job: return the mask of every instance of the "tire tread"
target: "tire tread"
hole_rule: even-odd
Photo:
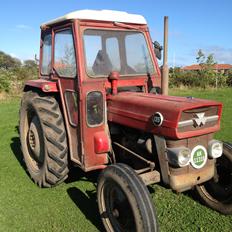
[[[25,117],[27,104],[29,104],[34,107],[35,111],[38,115],[43,132],[44,137],[45,149],[45,159],[43,168],[40,171],[40,175],[35,175],[32,170],[30,166],[28,166],[28,162],[25,162],[29,173],[34,182],[41,187],[52,187],[64,181],[68,176],[68,156],[67,137],[62,114],[58,103],[55,97],[44,95],[46,94],[30,91],[25,93],[23,97],[21,102],[20,117],[20,135],[21,143],[25,143],[25,141],[22,141],[21,134],[26,132],[21,130],[23,130],[23,126],[21,126],[22,117]],[[24,160],[26,158],[24,155]]]

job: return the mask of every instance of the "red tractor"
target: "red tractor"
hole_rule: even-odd
[[[107,231],[157,231],[157,220],[153,204],[146,185],[162,182],[166,186],[179,193],[193,188],[208,206],[224,214],[232,214],[232,147],[212,138],[219,129],[222,110],[222,103],[188,97],[175,97],[162,94],[160,70],[156,58],[160,58],[162,48],[157,42],[152,43],[147,24],[143,16],[108,10],[99,11],[81,10],[42,24],[41,29],[39,79],[26,82],[20,110],[20,140],[26,166],[33,181],[41,187],[52,187],[62,182],[67,178],[70,164],[80,167],[83,171],[101,170],[98,180],[97,195],[99,210],[103,223]]]

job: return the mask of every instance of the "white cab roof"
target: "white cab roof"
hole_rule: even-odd
[[[42,24],[41,27],[48,26],[57,23],[67,20],[76,19],[95,20],[100,21],[104,21],[119,22],[126,23],[143,24],[147,24],[146,19],[141,15],[134,14],[130,14],[126,12],[121,11],[103,10],[78,10],[80,11],[75,11],[67,14],[63,16],[47,22]]]

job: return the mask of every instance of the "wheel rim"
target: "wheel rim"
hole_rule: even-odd
[[[136,227],[133,212],[130,204],[128,198],[119,185],[110,181],[107,181],[104,185],[102,192],[102,196],[101,197],[103,205],[103,212],[105,212],[104,218],[110,229],[110,231],[136,231]]]
[[[29,155],[29,159],[32,167],[35,172],[38,172],[41,168],[43,165],[44,161],[43,142],[42,130],[40,124],[38,116],[34,114],[31,119],[30,122],[29,126],[27,139]]]
[[[226,157],[223,153],[222,157],[218,158],[216,162],[216,174],[214,178],[204,184],[204,185],[200,186],[205,195],[210,199],[215,202],[220,202],[226,204],[231,204],[232,202],[232,161]]]

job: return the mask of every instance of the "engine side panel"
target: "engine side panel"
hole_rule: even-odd
[[[220,121],[222,106],[222,104],[217,102],[199,99],[167,96],[156,95],[152,94],[138,93],[124,92],[108,98],[108,120],[116,123],[138,129],[158,135],[175,139],[181,139],[215,132],[220,129]],[[152,117],[157,112],[162,114],[164,119],[161,126],[155,126],[152,122]],[[190,122],[190,127],[192,124],[192,129],[182,127],[181,130],[179,122],[184,119]],[[187,115],[188,119],[183,117],[183,112],[191,111],[193,110],[192,114]],[[197,127],[194,123],[194,120],[203,121]],[[208,115],[209,108],[214,108],[217,110],[212,110],[212,115]],[[213,117],[214,123],[209,125],[207,121],[209,118],[209,123]]]

